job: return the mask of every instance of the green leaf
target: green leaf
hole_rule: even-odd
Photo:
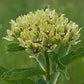
[[[22,69],[14,69],[4,73],[3,74],[1,77],[1,79],[6,80],[14,80],[26,78],[37,75],[44,75],[46,73],[44,71],[34,68],[26,68]]]
[[[61,58],[61,62],[65,65],[69,64],[70,63],[75,59],[79,57],[80,57],[84,56],[84,47],[83,47],[81,48],[80,48],[76,50],[71,52],[65,56]]]
[[[56,64],[55,62],[50,62],[52,63],[51,65],[51,69],[50,69],[52,74],[52,72],[56,72],[56,67],[57,69]]]
[[[58,67],[63,70],[65,69],[65,66],[60,62],[59,55],[53,52],[49,54],[51,55],[50,56],[53,62],[54,61],[57,65],[58,63]]]
[[[34,58],[36,59],[36,61],[42,69],[44,71],[46,71],[45,64],[45,60],[43,55],[45,54],[40,53],[38,57]]]
[[[21,46],[20,46],[18,42],[13,42],[9,44],[8,43],[7,50],[9,52],[16,51],[25,50],[25,48]]]
[[[51,79],[49,83],[50,84],[56,84],[57,81],[59,76],[60,76],[60,72],[55,72],[51,77]]]
[[[5,84],[20,84],[18,82],[20,81],[12,80],[2,80],[5,81]]]
[[[41,79],[37,81],[36,84],[47,84],[47,82],[45,80]]]
[[[66,53],[67,55],[70,49],[71,45],[69,43],[69,46],[65,46],[65,47],[60,45],[57,53],[59,56],[60,57],[62,57],[66,55]]]
[[[62,64],[60,60],[59,55],[53,52],[49,54],[52,56],[50,56],[53,62],[55,62],[57,66],[56,70],[57,68],[57,72],[58,71],[62,72],[65,76],[68,81],[70,78],[67,71],[67,67],[63,64]]]
[[[3,73],[8,71],[9,70],[5,68],[1,66],[0,67],[0,78]],[[15,81],[4,81],[5,83],[10,84],[19,84]]]
[[[8,48],[17,47],[19,44],[19,42],[11,42],[13,43],[9,43],[7,46]]]
[[[25,50],[25,48],[20,46],[16,47],[7,49],[8,52],[17,51]]]
[[[6,84],[28,84],[26,83],[31,84],[35,84],[35,82],[29,79],[20,79],[18,80],[5,80]]]
[[[32,80],[28,79],[19,79],[21,80],[17,80],[18,84],[34,84],[36,83]]]
[[[3,73],[8,71],[9,70],[5,68],[1,66],[0,67],[0,78]]]

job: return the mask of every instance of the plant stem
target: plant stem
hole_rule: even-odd
[[[45,50],[45,55],[46,67],[46,71],[47,81],[50,81],[50,69],[49,58],[46,51]]]

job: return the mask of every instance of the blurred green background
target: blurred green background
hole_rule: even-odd
[[[11,28],[9,23],[11,19],[14,19],[15,20],[18,16],[27,14],[28,13],[31,11],[35,11],[35,10],[44,8],[45,5],[51,5],[49,6],[53,9],[57,9],[56,10],[60,15],[60,13],[64,13],[67,18],[68,16],[69,20],[71,20],[77,23],[81,27],[83,27],[82,32],[81,30],[81,35],[80,39],[82,40],[81,43],[80,43],[75,46],[73,46],[72,50],[74,50],[79,47],[84,46],[84,4],[84,0],[0,0],[0,66],[3,66],[9,68],[7,69],[16,68],[33,67],[37,64],[33,61],[34,60],[28,58],[27,53],[24,51],[18,52],[14,52],[8,53],[6,50],[6,46],[8,42],[6,40],[2,40],[2,37],[6,36],[6,30]],[[68,71],[70,76],[70,80],[66,80],[64,76],[61,76],[59,82],[58,80],[58,84],[84,84],[84,58],[80,58],[82,59],[78,59],[73,62],[73,63],[68,66]],[[0,80],[0,84],[7,84],[4,81]]]

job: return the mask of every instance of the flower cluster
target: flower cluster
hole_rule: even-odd
[[[42,48],[44,50],[51,50],[57,45],[61,45],[66,46],[70,44],[74,45],[78,43],[79,42],[78,39],[80,37],[80,33],[79,33],[81,28],[79,29],[78,25],[71,21],[69,23],[68,18],[65,17],[64,14],[62,14],[59,16],[55,11],[55,10],[46,9],[45,11],[43,10],[38,10],[34,13],[31,12],[28,14],[20,17],[20,16],[15,20],[17,21],[11,20],[10,25],[11,23],[11,30],[7,30],[7,34],[9,35],[3,38],[6,39],[9,41],[14,41],[14,39],[17,39],[19,42],[20,46],[25,47],[27,50],[30,49],[33,51],[31,53],[36,55],[40,52],[41,52]]]

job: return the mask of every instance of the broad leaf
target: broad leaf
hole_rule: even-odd
[[[41,79],[37,81],[36,84],[47,84],[47,82],[45,80]]]
[[[70,49],[71,45],[69,43],[69,46],[65,46],[65,47],[60,45],[58,49],[57,55],[58,54],[60,58],[66,55],[66,53],[67,55]]]
[[[36,83],[32,80],[28,79],[19,79],[21,80],[17,80],[18,84],[34,84]]]
[[[65,76],[68,81],[70,78],[67,72],[67,67],[61,63],[59,56],[59,55],[53,52],[49,54],[51,55],[50,56],[53,62],[55,62],[57,66],[56,70],[57,68],[57,72],[58,71],[62,72]]]
[[[57,65],[55,61],[52,61],[51,57],[49,60],[50,62],[50,75],[51,75],[55,72],[57,71]]]
[[[60,74],[60,72],[55,72],[51,77],[51,79],[49,83],[50,84],[56,84],[57,81]]]
[[[4,73],[1,77],[1,79],[6,80],[14,80],[26,78],[37,75],[41,75],[45,74],[45,72],[41,70],[39,70],[35,68],[26,68],[24,69],[14,69]]]
[[[9,70],[5,68],[1,66],[0,67],[0,78],[3,73],[8,71]],[[18,84],[17,81],[5,81],[5,83],[10,84]],[[3,79],[3,81],[4,81],[4,80]]]
[[[17,47],[19,44],[19,42],[11,42],[13,43],[9,43],[7,46],[8,48]]]
[[[20,46],[18,42],[15,42],[8,44],[7,49],[8,52],[15,51],[25,50],[25,48],[21,46]]]
[[[29,79],[21,79],[17,80],[5,80],[6,84],[35,84],[35,82]]]
[[[52,60],[52,61],[56,63],[60,69],[64,70],[65,68],[65,66],[61,63],[59,59],[59,55],[53,52],[49,54]]]
[[[18,82],[20,81],[14,80],[2,80],[5,81],[5,84],[20,84]]]
[[[61,58],[61,62],[66,65],[70,63],[75,59],[79,57],[80,57],[84,56],[84,47],[80,48],[76,50],[71,52],[67,55]]]
[[[0,78],[3,73],[8,71],[9,70],[5,68],[1,66],[0,67]]]
[[[38,57],[35,57],[37,64],[39,64],[39,66],[43,69],[41,70],[46,71],[45,66],[45,60],[43,55],[45,54],[40,53]]]

